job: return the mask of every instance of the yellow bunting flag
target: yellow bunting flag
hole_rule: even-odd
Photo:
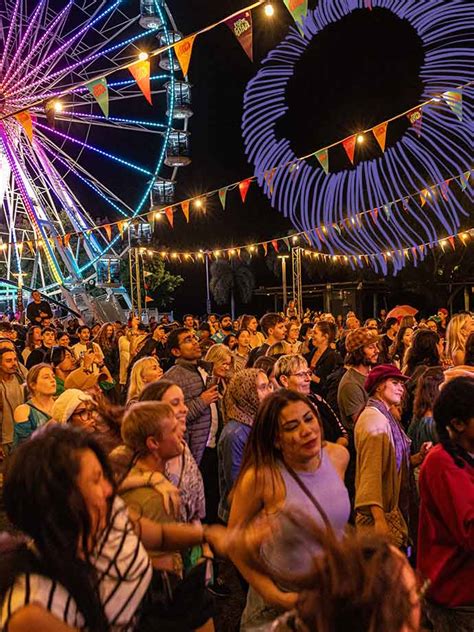
[[[385,122],[372,128],[372,131],[383,153],[385,150],[386,141],[386,137],[388,122]]]
[[[262,245],[262,246],[264,250],[264,254],[267,255],[268,251],[268,243],[266,242],[265,241]]]
[[[429,193],[428,189],[423,189],[420,194],[420,204],[422,208],[426,203]]]
[[[33,138],[33,121],[31,116],[29,112],[25,111],[26,112],[21,112],[15,115],[15,117],[23,128],[26,134],[31,142]]]
[[[171,227],[172,228],[173,228],[174,216],[172,207],[169,207],[165,208],[165,214]]]
[[[345,139],[342,143],[347,155],[349,158],[352,164],[354,164],[354,155],[355,151],[356,139],[357,135],[354,135],[350,137]]]
[[[240,192],[241,198],[243,203],[245,203],[246,198],[250,184],[252,179],[248,177],[248,179],[241,181],[238,186]]]
[[[187,76],[191,57],[194,40],[196,36],[192,35],[178,42],[174,46],[175,52],[183,74],[185,76]]]
[[[185,201],[181,203],[181,208],[187,222],[189,223],[189,209],[190,203],[189,201]]]
[[[152,104],[151,92],[150,85],[150,60],[142,60],[144,61],[139,61],[128,67],[131,73],[140,89],[151,106]]]

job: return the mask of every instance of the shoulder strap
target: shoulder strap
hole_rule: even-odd
[[[295,481],[304,493],[309,499],[320,514],[323,520],[325,526],[328,531],[333,532],[333,528],[325,511],[319,502],[298,475],[292,468],[287,465],[283,463],[285,468]]]

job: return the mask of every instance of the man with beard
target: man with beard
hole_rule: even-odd
[[[216,343],[223,343],[223,342],[227,335],[233,333],[233,324],[232,319],[230,314],[223,314],[219,319],[219,330],[212,336],[212,340]]]

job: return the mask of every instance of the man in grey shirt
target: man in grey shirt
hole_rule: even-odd
[[[11,453],[13,443],[14,425],[14,412],[17,406],[25,402],[25,398],[24,379],[20,372],[16,352],[9,347],[0,345],[0,427],[1,433],[0,456],[0,461]]]

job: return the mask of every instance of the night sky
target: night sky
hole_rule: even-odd
[[[357,11],[321,33],[312,43],[299,64],[288,90],[289,111],[282,121],[281,132],[291,139],[295,152],[301,155],[384,120],[408,108],[419,101],[422,87],[417,75],[424,55],[419,40],[411,27],[384,9]],[[228,28],[220,26],[195,41],[189,77],[193,85],[194,116],[190,120],[193,164],[179,173],[179,199],[225,185],[253,174],[246,159],[241,134],[242,102],[246,84],[258,70],[261,60],[286,34],[293,21],[281,1],[276,0],[274,19],[265,18],[262,7],[253,11],[254,27],[254,64],[250,62]],[[238,191],[228,193],[227,211],[222,211],[217,197],[211,198],[205,215],[195,213],[189,225],[179,216],[173,233],[163,226],[159,235],[170,245],[193,248],[238,245],[286,234],[292,227],[269,202],[256,185],[252,183],[245,206],[241,204]],[[179,28],[186,35],[245,6],[242,0],[211,2],[204,0],[171,0],[170,6]],[[202,269],[184,265],[176,267],[187,280],[176,295],[175,308],[180,312],[190,306],[201,312],[204,308],[204,277]],[[280,280],[270,272],[261,257],[251,265],[257,277],[257,285],[279,285]],[[341,145],[331,152],[332,169],[347,168],[347,162]],[[387,146],[396,141],[407,128],[408,121],[389,126]],[[365,151],[368,157],[376,148],[368,141]],[[313,9],[316,3],[310,0],[309,7]]]

